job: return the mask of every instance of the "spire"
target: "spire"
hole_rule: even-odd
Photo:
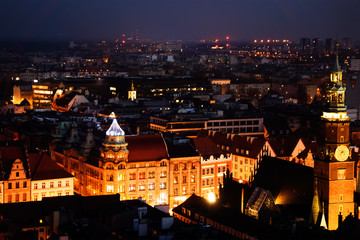
[[[113,121],[110,127],[106,132],[106,136],[124,136],[125,134],[124,132],[121,128],[116,119],[113,119]]]
[[[134,85],[132,80],[131,87],[131,91],[136,91],[134,89]]]
[[[341,72],[341,69],[339,64],[338,55],[338,48],[339,44],[337,42],[336,45],[336,55],[335,64],[333,68],[332,67],[332,72]]]
[[[326,218],[325,220],[324,205],[324,201],[322,204],[322,211],[321,216],[320,227],[325,227],[323,228],[327,229]]]
[[[320,205],[318,193],[317,187],[318,183],[317,177],[315,175],[314,184],[314,194],[312,204],[311,213],[310,224],[312,224],[316,225],[318,222],[319,215],[320,211]]]

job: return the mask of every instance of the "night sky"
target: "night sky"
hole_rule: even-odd
[[[111,40],[120,37],[122,33],[130,34],[138,29],[140,39],[169,40],[194,40],[222,38],[229,34],[232,40],[275,39],[287,39],[298,41],[300,37],[336,38],[338,33],[340,40],[344,37],[349,37],[355,40],[360,40],[360,0],[181,0],[53,0],[0,0],[0,40],[23,40],[27,41],[40,40],[74,41],[87,40]]]

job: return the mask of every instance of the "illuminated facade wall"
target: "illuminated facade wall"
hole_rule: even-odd
[[[40,201],[45,197],[67,196],[75,194],[74,193],[74,178],[65,178],[63,179],[50,179],[34,181],[31,181],[31,201]]]
[[[201,157],[201,196],[205,198],[209,198],[213,194],[218,197],[219,191],[219,185],[223,180],[223,174],[225,174],[227,170],[232,171],[231,156],[232,155],[224,156],[222,153],[218,158],[211,156],[205,159],[206,158]]]

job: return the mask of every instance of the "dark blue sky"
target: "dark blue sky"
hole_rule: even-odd
[[[360,0],[181,0],[40,0],[0,0],[0,40],[76,40],[112,40],[124,33],[134,32],[138,28],[140,38],[149,38],[157,40],[167,40],[171,39],[192,40],[222,38],[229,33],[232,40],[249,40],[265,38],[298,40],[302,36],[326,38],[331,37],[335,38],[338,32],[339,38],[348,37],[360,41]]]

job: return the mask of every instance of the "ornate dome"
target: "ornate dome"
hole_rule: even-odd
[[[116,119],[113,119],[113,121],[110,127],[106,132],[106,136],[125,136],[125,133],[121,128]]]

